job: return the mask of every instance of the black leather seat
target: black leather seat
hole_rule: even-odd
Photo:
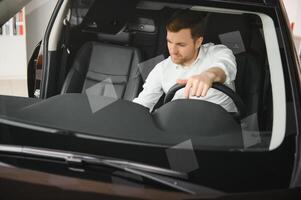
[[[239,51],[235,54],[237,65],[237,73],[235,82],[236,90],[244,102],[247,110],[246,111],[247,117],[255,113],[260,115],[260,105],[263,90],[264,68],[264,53],[260,51],[264,48],[264,41],[260,35],[259,30],[255,30],[252,28],[250,16],[213,13],[209,13],[207,21],[207,25],[204,37],[204,42],[212,42],[216,44],[222,43],[221,38],[221,34],[239,32],[244,46],[244,51]],[[226,45],[235,52],[235,48],[241,46],[235,42],[231,41]],[[239,39],[235,35],[234,38]]]
[[[108,44],[97,42],[87,42],[81,47],[76,56],[72,67],[68,73],[61,92],[64,93],[80,93],[96,84],[101,82],[104,84],[112,84],[119,99],[131,100],[136,97],[142,84],[142,80],[139,72],[138,65],[141,60],[140,53],[138,49],[131,47]],[[99,95],[103,95],[104,91],[99,90]]]

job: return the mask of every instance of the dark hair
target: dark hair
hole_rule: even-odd
[[[191,35],[193,39],[204,36],[204,32],[206,23],[206,19],[205,15],[200,14],[200,12],[185,10],[181,10],[176,12],[172,15],[172,17],[167,21],[166,28],[167,30],[173,32],[177,32],[183,29],[189,28],[191,31]]]

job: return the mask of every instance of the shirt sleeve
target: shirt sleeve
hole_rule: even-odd
[[[138,97],[133,100],[133,102],[137,103],[149,108],[150,110],[151,111],[155,105],[162,95],[163,93],[161,77],[161,68],[162,62],[158,64],[157,64],[153,70],[151,71],[146,80],[143,86],[143,89],[138,96]]]
[[[223,45],[217,45],[213,46],[210,52],[212,60],[212,64],[208,67],[216,67],[220,68],[225,72],[226,76],[225,84],[229,84],[233,81],[234,81],[236,76],[237,70],[236,64],[235,57],[230,49]]]

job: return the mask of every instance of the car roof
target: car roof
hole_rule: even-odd
[[[280,1],[281,0],[207,0],[207,2],[210,2],[225,3],[237,4],[244,5],[254,4],[257,5],[267,5],[272,6],[278,4],[276,3]],[[169,1],[174,1],[181,2],[176,0],[171,0]],[[203,2],[205,0],[198,0]],[[161,1],[159,0],[154,0],[157,1]],[[183,0],[182,3],[184,2]],[[165,1],[167,1],[165,0],[163,0]],[[167,0],[168,2],[169,0]]]

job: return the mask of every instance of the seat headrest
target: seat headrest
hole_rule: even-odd
[[[130,40],[130,33],[128,32],[121,31],[115,34],[99,33],[97,33],[97,39],[102,42],[107,42],[115,44],[120,44],[124,45],[125,44],[129,44]]]
[[[232,50],[235,54],[243,52],[247,49],[249,49],[251,37],[251,30],[247,16],[243,15],[226,14],[220,13],[208,13],[207,18],[206,29],[204,35],[204,43],[212,42],[213,43],[218,44],[222,43]]]

